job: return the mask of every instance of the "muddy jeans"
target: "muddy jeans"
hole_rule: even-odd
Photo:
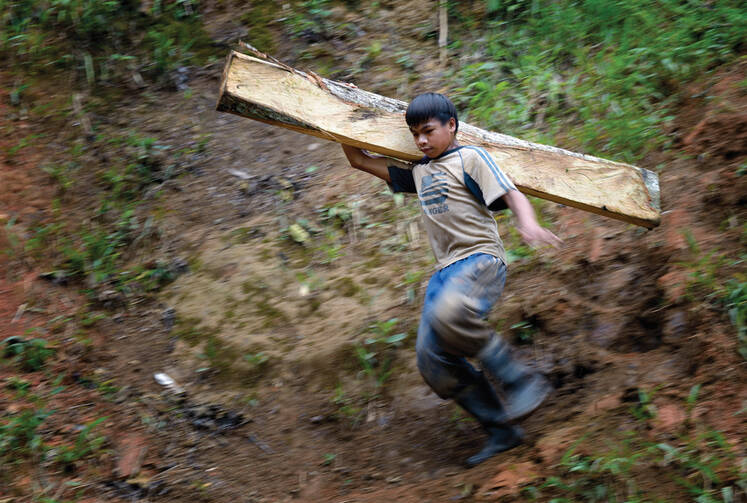
[[[470,384],[480,375],[465,358],[475,356],[490,343],[495,341],[496,335],[484,318],[502,294],[506,276],[506,266],[494,256],[482,253],[477,253],[454,263],[436,272],[428,282],[421,319],[418,331],[416,347],[418,367],[426,383],[442,398],[450,398]]]

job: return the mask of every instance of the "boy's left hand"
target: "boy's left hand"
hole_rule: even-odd
[[[532,224],[524,226],[516,226],[523,240],[532,247],[537,247],[545,245],[549,245],[558,248],[563,241],[553,233],[547,229],[542,227],[537,224]]]

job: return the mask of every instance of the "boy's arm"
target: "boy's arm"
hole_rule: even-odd
[[[533,207],[527,198],[520,192],[514,189],[507,192],[503,197],[506,203],[518,220],[516,227],[525,242],[532,246],[544,245],[546,244],[557,248],[563,241],[550,231],[540,226],[537,221]]]
[[[386,158],[380,157],[373,157],[367,154],[361,149],[347,145],[342,145],[342,148],[348,160],[353,168],[369,173],[389,183],[391,182],[389,171],[387,166],[388,162]]]

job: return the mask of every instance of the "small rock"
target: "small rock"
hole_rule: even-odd
[[[310,422],[313,424],[318,424],[322,423],[325,419],[325,416],[321,415],[317,415],[310,418]]]
[[[689,220],[687,211],[683,209],[673,209],[673,210],[663,213],[661,219],[661,227],[664,232],[665,249],[673,255],[688,249],[688,245],[683,233],[686,228],[691,228],[691,224]]]
[[[176,275],[187,273],[189,269],[189,265],[188,261],[181,257],[175,257],[169,265],[169,269]]]
[[[161,385],[165,387],[171,391],[177,394],[181,394],[186,391],[176,383],[173,378],[168,375],[164,373],[154,373],[154,379]]]
[[[667,318],[662,331],[663,339],[662,339],[664,343],[671,344],[682,340],[687,333],[688,326],[686,313],[682,311],[667,312]]]
[[[545,463],[554,463],[558,461],[562,455],[578,438],[582,433],[579,427],[569,427],[558,429],[539,439],[536,444],[540,456]]]
[[[654,430],[659,432],[674,433],[680,428],[687,419],[687,413],[679,406],[671,403],[667,403],[663,405],[657,405],[657,415],[654,424]]]
[[[595,229],[593,238],[592,239],[589,252],[588,257],[589,262],[593,263],[597,262],[602,255],[603,251],[604,241],[600,231]]]
[[[685,270],[681,269],[674,269],[657,278],[657,286],[664,292],[664,296],[669,302],[674,304],[679,302],[686,293],[689,276]]]
[[[497,498],[517,494],[522,486],[534,480],[538,477],[536,466],[530,462],[522,462],[506,467],[502,470],[483,488],[487,490],[486,495]]]
[[[300,225],[296,223],[289,226],[288,231],[292,239],[298,243],[305,244],[310,238],[309,233]]]
[[[136,434],[129,434],[121,442],[119,448],[121,452],[115,470],[117,476],[124,478],[131,478],[136,476],[140,470],[142,460],[147,450],[146,440],[143,436]]]
[[[319,143],[312,143],[307,146],[307,150],[311,152],[316,150],[322,145]]]
[[[161,316],[161,321],[168,332],[172,329],[175,323],[176,319],[176,312],[174,308],[169,307],[162,311]]]
[[[587,414],[594,415],[618,408],[622,403],[622,394],[620,393],[613,394],[604,396],[600,399],[593,402],[587,409]]]
[[[589,342],[590,342],[597,346],[605,349],[611,347],[618,339],[623,328],[622,323],[615,321],[610,322],[602,321],[595,327],[593,331],[588,337]]]

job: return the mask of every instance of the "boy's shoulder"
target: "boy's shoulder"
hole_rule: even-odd
[[[495,162],[492,157],[483,147],[472,145],[463,145],[459,147],[459,152],[464,168],[468,170],[478,168],[484,165],[489,165]]]
[[[482,147],[474,145],[463,145],[460,151],[464,157],[476,160],[487,160],[487,158],[490,154]]]

